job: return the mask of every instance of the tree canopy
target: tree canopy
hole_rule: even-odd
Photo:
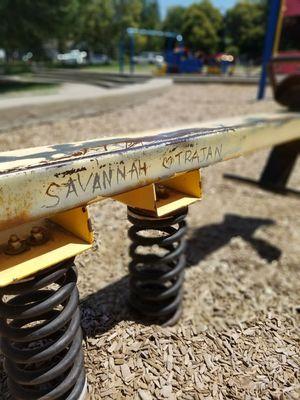
[[[79,43],[87,49],[112,55],[116,52],[121,35],[128,26],[139,27],[143,5],[141,0],[91,0],[89,1],[81,0],[81,13],[83,22],[79,25],[82,27],[76,32],[76,38]]]
[[[163,22],[162,23],[162,29],[166,31],[174,32],[178,33],[182,33],[182,28],[184,23],[185,11],[185,7],[181,6],[174,6],[169,8],[166,16]]]
[[[41,49],[45,41],[54,37],[59,40],[63,38],[65,40],[69,39],[73,34],[75,25],[79,15],[79,0],[55,0],[50,4],[48,0],[41,0],[37,1],[31,0],[0,0],[0,13],[1,17],[0,32],[0,47],[5,48],[9,53],[16,50],[25,51],[32,49]]]
[[[143,25],[143,28],[148,29],[160,29],[160,15],[159,6],[157,0],[142,0],[141,24]]]
[[[227,43],[238,48],[240,54],[245,55],[250,59],[256,59],[261,56],[263,49],[264,37],[266,28],[267,12],[266,2],[262,1],[251,1],[249,0],[238,3],[226,13],[225,19],[226,33],[228,39]]]
[[[218,9],[212,6],[211,2],[208,0],[203,0],[202,2],[192,5],[185,10],[183,17],[182,33],[186,44],[193,50],[201,50],[207,53],[216,53],[220,48],[220,35],[223,23],[222,15]]]
[[[196,0],[190,7],[176,6],[170,7],[163,21],[160,16],[158,0],[52,0],[0,0],[0,13],[1,17],[0,32],[0,48],[5,48],[8,52],[33,50],[37,52],[43,48],[47,42],[54,40],[59,44],[59,48],[84,47],[89,50],[105,53],[113,57],[117,55],[118,44],[127,28],[131,26],[140,28],[153,29],[159,29],[181,33],[184,38],[185,45],[195,52],[199,50],[209,54],[228,50],[233,51],[248,58],[257,59],[261,56],[267,16],[267,0],[241,0],[223,15],[209,0]],[[156,50],[164,48],[163,38],[137,38],[137,50]]]

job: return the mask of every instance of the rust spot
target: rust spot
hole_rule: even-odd
[[[86,148],[84,148],[80,150],[69,155],[65,156],[65,158],[71,157],[75,157],[85,155],[88,151],[90,149]]]
[[[8,169],[0,172],[0,175],[3,175],[7,173],[12,173],[20,171],[24,170],[23,169],[23,167],[14,167],[9,169]]]
[[[134,141],[134,140],[130,142],[125,141],[127,142],[123,142],[125,143],[125,148],[128,149],[134,147],[139,144],[142,144],[142,142],[138,140]]]
[[[25,211],[22,212],[22,213],[17,216],[10,219],[8,219],[4,221],[0,221],[0,230],[3,230],[12,228],[16,226],[21,225],[29,221],[30,219],[30,215]]]
[[[71,175],[84,171],[88,170],[85,168],[87,167],[82,167],[80,168],[67,170],[67,171],[62,172],[54,174],[55,177],[58,178],[60,177],[58,176],[62,176],[63,178],[69,175]]]

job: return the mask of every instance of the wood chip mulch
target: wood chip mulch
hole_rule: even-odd
[[[204,194],[202,201],[190,207],[187,255],[188,264],[186,275],[183,317],[176,327],[163,329],[154,325],[143,325],[128,309],[128,248],[126,207],[111,201],[103,202],[89,207],[96,234],[95,250],[77,257],[86,368],[89,384],[90,400],[106,399],[163,400],[217,400],[221,399],[246,400],[300,400],[300,273],[299,263],[300,245],[300,215],[299,200],[273,194],[222,179],[224,172],[258,179],[269,152],[265,151],[202,170]],[[132,107],[90,117],[66,120],[8,131],[0,135],[0,147],[2,151],[49,144],[92,139],[96,137],[190,124],[197,121],[278,110],[279,106],[272,101],[270,91],[265,102],[256,102],[256,88],[236,85],[176,85],[164,94]],[[0,400],[11,400],[7,392],[6,379],[0,355]],[[300,157],[288,185],[294,189],[300,189]]]
[[[159,399],[182,399],[186,400],[201,399],[271,399],[275,400],[288,399],[299,399],[300,393],[300,332],[295,320],[289,317],[279,317],[270,313],[263,319],[259,316],[250,322],[237,325],[221,331],[210,329],[200,332],[192,323],[166,329],[155,326],[145,326],[131,322],[121,322],[114,330],[95,337],[89,336],[85,341],[86,363],[90,395],[92,399],[138,399],[142,400]]]

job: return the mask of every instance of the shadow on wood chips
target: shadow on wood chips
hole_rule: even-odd
[[[265,240],[256,238],[254,237],[255,231],[263,226],[275,225],[275,221],[271,219],[267,219],[251,217],[242,217],[238,215],[230,214],[226,214],[222,223],[209,225],[200,227],[193,232],[192,237],[188,240],[187,255],[187,260],[188,266],[196,265],[198,262],[225,245],[230,242],[231,239],[239,236],[251,245],[256,251],[260,257],[266,260],[270,263],[271,262],[279,259],[281,255],[281,250]]]
[[[232,238],[237,237],[241,237],[255,249],[258,255],[269,263],[279,259],[282,253],[280,249],[265,240],[254,237],[255,231],[261,227],[275,224],[275,220],[251,217],[242,217],[238,215],[230,214],[226,214],[222,223],[206,225],[194,230],[187,242],[187,268],[193,267],[212,253],[229,243]],[[148,325],[152,323],[144,319],[129,306],[129,276],[127,275],[119,280],[94,293],[87,297],[81,302],[82,318],[82,325],[85,336],[90,337],[95,337],[104,333],[110,330],[117,324],[122,321],[133,321],[141,324]]]

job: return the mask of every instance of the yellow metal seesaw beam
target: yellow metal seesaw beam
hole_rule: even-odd
[[[300,113],[280,113],[257,115],[196,124],[189,127],[118,138],[107,138],[82,142],[27,149],[0,153],[0,231],[32,220],[53,215],[77,207],[88,204],[100,197],[109,197],[173,177],[180,173],[194,170],[227,160],[264,147],[294,140],[300,137]]]
[[[201,197],[201,181],[199,169],[265,147],[291,141],[300,138],[300,113],[278,113],[268,115],[254,116],[202,123],[187,127],[120,138],[110,138],[0,153],[0,266],[1,334],[2,352],[10,368],[6,369],[13,397],[21,397],[13,393],[31,394],[33,389],[40,390],[40,381],[45,386],[36,366],[36,353],[25,359],[23,376],[17,360],[4,350],[19,343],[25,346],[35,348],[38,340],[46,338],[52,342],[51,347],[41,348],[41,356],[56,357],[58,361],[55,367],[51,361],[49,370],[43,369],[41,377],[49,377],[49,396],[64,389],[81,392],[79,399],[86,398],[86,385],[81,350],[77,344],[82,338],[79,326],[79,314],[74,257],[92,246],[93,237],[86,205],[98,199],[112,197],[133,207],[129,211],[129,220],[134,228],[129,235],[132,241],[131,252],[131,285],[130,304],[145,316],[155,317],[159,323],[173,324],[180,318],[183,279],[185,260],[183,256],[184,244],[186,206]],[[164,250],[168,249],[168,254],[157,258],[156,253],[150,254],[152,260],[158,259],[163,275],[154,270],[150,280],[146,273],[149,255],[145,254],[145,264],[141,254],[135,251],[139,245],[146,249],[149,244]],[[62,380],[57,376],[65,359],[75,347],[77,354],[68,362],[68,375],[62,375]],[[149,229],[168,236],[154,237],[137,237],[141,231]],[[65,350],[50,355],[48,351],[56,348],[66,341]],[[71,390],[65,383],[70,375],[75,382]],[[33,371],[34,378],[29,379],[25,371]],[[13,295],[13,301],[7,301],[6,295]],[[11,333],[11,326],[14,331],[11,340],[7,332]],[[30,323],[30,332],[23,328]],[[46,366],[46,360],[37,358],[42,362]],[[53,381],[53,369],[56,374]],[[153,288],[150,294],[149,285]]]

